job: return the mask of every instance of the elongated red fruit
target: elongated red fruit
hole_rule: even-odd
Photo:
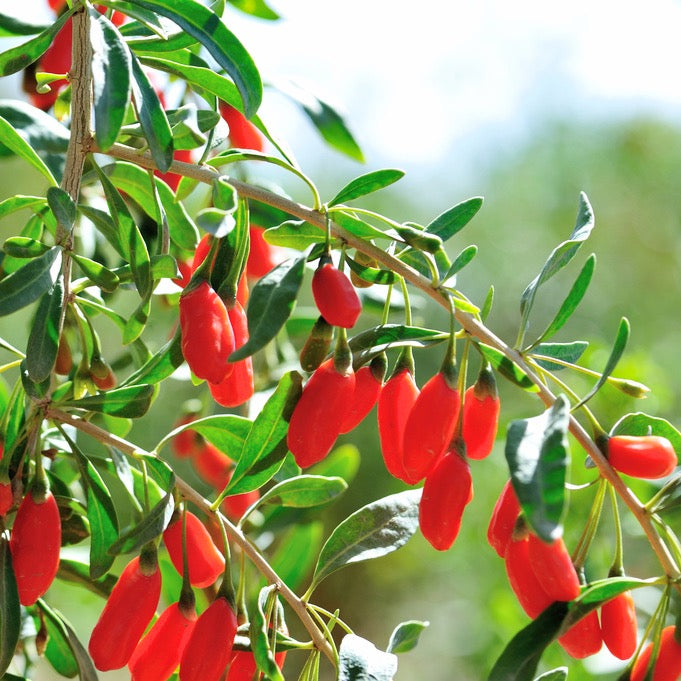
[[[424,385],[410,412],[405,427],[403,449],[404,468],[411,484],[418,482],[428,474],[449,445],[453,435],[460,407],[459,392],[445,376],[444,372],[438,372]]]
[[[591,611],[584,617],[578,621],[564,634],[558,639],[559,643],[571,657],[578,659],[582,659],[598,653],[602,646],[602,638],[601,629],[596,611]]]
[[[165,609],[149,631],[139,643],[128,663],[132,681],[162,681],[170,677],[179,664],[182,653],[189,638],[197,617],[194,610],[185,611],[176,602]]]
[[[226,496],[220,507],[223,513],[232,521],[238,521],[249,507],[259,499],[260,495],[259,490],[252,490],[252,491]]]
[[[678,463],[677,455],[670,441],[666,438],[654,435],[640,436],[621,435],[610,437],[607,446],[607,454],[610,464],[621,473],[635,477],[646,479],[654,479],[665,477],[673,472]]]
[[[213,238],[211,234],[205,234],[198,243],[192,262],[192,272],[196,271],[206,258],[210,250]]]
[[[345,370],[340,371],[336,368],[333,357],[323,363],[314,372],[305,386],[301,396],[292,413],[287,436],[288,447],[294,456],[297,464],[303,468],[310,466],[321,460],[328,454],[337,438],[354,393],[355,383],[355,375],[350,364]]]
[[[361,367],[356,373],[354,395],[348,411],[341,426],[341,433],[347,433],[354,429],[368,414],[376,403],[381,390],[383,377],[386,369],[386,359],[384,355],[379,355],[367,366]]]
[[[653,663],[653,671],[652,681],[678,681],[681,675],[681,646],[676,640],[674,634],[674,624],[664,628],[662,632],[657,660]],[[643,681],[652,655],[653,643],[651,642],[643,651],[634,664],[630,677],[630,681]]]
[[[57,503],[52,493],[48,491],[42,495],[33,496],[31,492],[27,493],[22,500],[17,512],[12,529],[10,541],[10,548],[20,603],[26,606],[31,605],[48,590],[56,575],[59,565],[61,538],[61,523]]]
[[[185,290],[180,298],[180,323],[182,335],[182,352],[190,368],[197,377],[205,379],[212,383],[219,383],[226,377],[233,367],[227,360],[235,348],[234,335],[225,305],[208,283],[204,281],[190,291]]]
[[[201,614],[195,624],[181,657],[179,676],[180,681],[219,681],[226,669],[232,655],[232,648],[237,627],[236,615],[227,601],[224,597],[218,596],[214,602]]]
[[[89,652],[97,669],[104,671],[122,668],[128,663],[143,633],[154,615],[160,597],[161,583],[161,575],[155,557],[147,559],[142,567],[139,556],[131,560],[120,575],[92,632],[88,647]]]
[[[176,435],[171,442],[171,446],[174,453],[178,458],[187,458],[198,454],[203,445],[203,440],[197,432],[191,429],[185,429]],[[175,428],[192,423],[197,417],[193,414],[187,414],[176,421]]]
[[[336,268],[329,258],[322,257],[313,277],[312,282],[312,290],[315,303],[320,313],[330,325],[346,328],[350,328],[354,326],[361,312],[361,302],[356,291],[349,278],[340,270]]]
[[[252,360],[250,356],[231,364],[232,368],[228,374],[220,383],[214,384],[209,382],[209,389],[216,402],[225,407],[234,407],[242,405],[254,395],[254,382]],[[237,300],[235,305],[227,312],[234,336],[235,349],[239,348],[248,341],[248,327],[246,314],[241,304]]]
[[[254,677],[257,667],[254,656],[251,652],[243,651],[236,651],[233,656],[226,679],[226,681],[251,681]],[[275,661],[280,670],[283,666],[286,652],[280,652],[275,654]]]
[[[265,275],[277,265],[280,261],[279,250],[264,240],[264,228],[253,224],[249,226],[250,242],[250,248],[246,265],[246,273],[249,278],[259,278]]]
[[[635,605],[631,592],[624,592],[602,605],[600,618],[602,635],[603,640],[611,654],[620,659],[627,660],[634,654],[637,644],[637,623]]]
[[[511,540],[508,545],[505,556],[505,566],[510,585],[523,609],[533,620],[547,607],[554,601],[544,590],[531,567],[529,559],[528,538],[516,540]]]
[[[193,459],[194,468],[199,476],[202,480],[216,489],[221,491],[226,486],[230,479],[234,463],[232,459],[215,447],[212,443],[205,441],[203,445],[195,455]]]
[[[404,431],[409,414],[419,394],[419,390],[415,382],[411,371],[406,367],[392,375],[383,387],[378,397],[377,416],[381,449],[386,467],[389,473],[400,480],[407,481],[407,474],[404,468],[403,449]]]
[[[507,547],[512,537],[515,524],[521,509],[510,479],[505,485],[500,496],[495,505],[488,529],[487,535],[488,541],[500,557],[504,557]]]
[[[224,558],[213,542],[207,529],[198,517],[190,512],[186,512],[186,531],[187,553],[190,584],[198,588],[204,588],[214,583],[224,571]],[[184,574],[183,567],[182,542],[182,518],[179,517],[166,528],[163,534],[163,540],[174,567],[181,576]]]
[[[500,409],[500,403],[492,370],[486,366],[481,371],[475,384],[467,389],[464,398],[462,418],[462,436],[466,445],[466,454],[469,458],[478,460],[486,458],[492,451],[497,432]]]
[[[419,508],[419,523],[422,534],[435,549],[442,551],[449,549],[455,541],[460,529],[462,517],[465,507],[473,499],[473,487],[469,464],[456,450],[449,450],[439,461],[426,478]]]
[[[250,149],[261,152],[263,151],[263,138],[253,124],[239,111],[220,99],[219,104],[219,113],[229,126],[229,139],[233,146],[242,149]]]
[[[535,535],[530,533],[528,541],[529,560],[537,578],[545,592],[555,601],[570,601],[579,596],[581,590],[578,576],[564,542],[561,538],[549,543],[544,542]]]

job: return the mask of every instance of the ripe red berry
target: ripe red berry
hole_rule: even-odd
[[[166,608],[149,631],[139,643],[128,663],[132,681],[160,681],[169,678],[179,664],[182,653],[185,647],[197,618],[194,610],[186,612],[176,602]]]
[[[206,258],[210,250],[213,238],[211,234],[205,234],[198,243],[192,262],[192,272],[196,271]]]
[[[234,522],[240,520],[246,510],[259,499],[260,495],[259,490],[251,490],[253,491],[227,496],[223,501],[220,507],[222,511],[228,518]]]
[[[265,275],[277,265],[279,261],[277,249],[266,241],[263,237],[265,229],[256,225],[250,225],[249,231],[250,237],[250,250],[248,256],[246,267],[246,273],[249,278],[259,278]]]
[[[59,565],[61,541],[61,526],[59,510],[53,494],[48,490],[44,495],[34,495],[30,492],[25,495],[20,504],[13,525],[9,544],[12,557],[12,563],[16,579],[20,603],[26,606],[31,605],[48,590],[56,575]]]
[[[190,584],[198,588],[204,588],[214,583],[224,571],[224,558],[213,542],[209,533],[205,526],[198,517],[190,512],[186,512],[186,549],[188,561]],[[174,567],[181,576],[184,575],[182,545],[183,525],[181,515],[167,527],[163,534],[163,540]]]
[[[350,328],[354,326],[361,312],[361,302],[356,291],[348,277],[340,270],[335,267],[328,257],[322,257],[313,277],[312,282],[312,290],[315,303],[320,313],[330,325],[346,328]]]
[[[504,557],[507,547],[512,537],[516,521],[520,513],[521,509],[510,479],[505,485],[500,496],[495,505],[488,529],[487,535],[488,541],[500,557]]]
[[[261,152],[263,151],[263,138],[253,124],[249,121],[235,108],[220,99],[219,104],[220,114],[229,127],[229,137],[233,147],[244,149],[249,149]]]
[[[419,523],[422,534],[435,549],[442,551],[449,549],[459,533],[462,517],[465,507],[473,498],[473,487],[469,464],[465,459],[454,449],[447,452],[439,461],[426,478],[419,508]]]
[[[143,633],[154,615],[160,597],[161,575],[155,556],[146,560],[143,567],[139,556],[132,559],[121,573],[91,634],[88,649],[96,668],[102,671],[122,668],[128,663]]]
[[[531,566],[541,586],[551,599],[557,601],[570,601],[579,596],[581,589],[578,576],[564,542],[561,538],[549,543],[543,541],[531,532],[528,538],[528,553]]]
[[[250,356],[231,364],[232,369],[222,381],[216,384],[209,382],[209,389],[216,402],[225,407],[234,407],[242,405],[254,395],[254,384],[252,360]],[[235,349],[239,348],[248,341],[248,327],[246,314],[241,304],[237,300],[235,305],[227,312],[234,336]]]
[[[403,456],[404,466],[409,481],[412,485],[428,475],[440,457],[446,450],[453,436],[460,407],[459,391],[452,385],[443,372],[438,372],[424,385],[409,414],[404,431]]]
[[[601,607],[601,614],[600,619],[603,640],[610,652],[616,657],[623,660],[627,660],[634,654],[637,644],[637,625],[635,605],[631,592],[627,591],[604,603]]]
[[[564,634],[558,639],[559,643],[571,657],[581,659],[598,653],[602,646],[602,640],[601,629],[596,611],[591,611],[584,617],[578,621]]]
[[[233,367],[227,360],[235,348],[234,333],[224,304],[206,280],[188,292],[186,288],[180,298],[180,323],[182,334],[182,352],[190,368],[197,377],[205,379],[212,383],[219,383],[226,377]]]
[[[400,480],[407,481],[407,475],[404,469],[403,450],[404,431],[409,414],[419,394],[419,390],[414,380],[412,372],[405,366],[393,374],[383,387],[378,398],[377,416],[381,448],[385,464],[389,473]]]
[[[653,665],[652,681],[677,681],[681,675],[681,646],[676,640],[674,633],[674,624],[664,628],[661,635],[658,656]],[[637,659],[633,667],[630,677],[630,681],[644,681],[652,653],[654,643],[650,642]]]
[[[508,544],[505,556],[505,566],[510,585],[523,609],[533,620],[547,607],[554,601],[544,590],[536,576],[530,564],[528,538],[512,540]]]
[[[201,479],[214,488],[221,491],[226,486],[230,479],[234,463],[232,459],[218,449],[210,442],[204,441],[203,445],[199,449],[193,459],[194,468]]]
[[[197,620],[181,657],[179,675],[180,681],[219,681],[226,669],[232,655],[232,648],[237,626],[236,615],[227,601],[224,597],[218,596],[214,602],[201,614]]]
[[[185,429],[176,435],[171,442],[171,446],[175,455],[179,458],[186,458],[197,455],[200,451],[204,442],[202,438],[192,429]],[[174,425],[177,427],[191,423],[197,418],[192,414],[186,414]]]
[[[607,454],[610,464],[621,473],[635,477],[647,479],[654,479],[664,477],[672,473],[678,463],[677,455],[670,441],[666,438],[652,435],[642,436],[635,436],[621,435],[608,438]]]
[[[462,436],[466,445],[466,455],[470,458],[479,460],[488,456],[491,452],[497,433],[500,406],[493,371],[486,365],[481,371],[476,383],[467,389],[464,398],[462,418]]]
[[[332,357],[317,368],[304,387],[302,394],[292,413],[287,436],[288,447],[294,456],[297,464],[303,468],[310,466],[324,458],[330,451],[339,434],[342,423],[353,397],[355,385],[355,376],[350,363],[345,370],[338,370]]]
[[[355,387],[352,401],[341,426],[340,433],[347,433],[354,429],[367,415],[376,403],[381,390],[383,377],[386,369],[386,359],[384,355],[379,355],[367,366],[362,367],[356,372],[355,381]]]

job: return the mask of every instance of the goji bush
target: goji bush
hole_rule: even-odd
[[[507,424],[504,449],[509,480],[489,514],[488,542],[504,563],[510,588],[530,620],[483,671],[490,681],[567,678],[567,668],[543,669],[542,654],[556,640],[569,660],[590,657],[605,647],[624,664],[621,678],[677,679],[681,673],[681,628],[673,624],[681,582],[681,544],[667,513],[679,504],[681,433],[665,419],[636,411],[606,428],[590,401],[606,384],[638,399],[648,390],[636,381],[613,376],[629,339],[629,322],[623,317],[603,368],[582,365],[586,341],[552,341],[578,308],[593,277],[596,257],[587,256],[544,330],[535,334],[531,311],[545,284],[576,259],[595,226],[587,195],[579,196],[576,225],[522,292],[516,340],[506,343],[487,326],[495,289],[476,301],[458,287],[457,276],[477,255],[475,245],[453,252],[452,242],[482,207],[481,198],[464,199],[424,225],[357,206],[355,201],[400,181],[402,170],[375,169],[351,180],[327,201],[259,113],[264,88],[256,63],[224,21],[225,1],[171,0],[49,1],[55,20],[43,27],[0,12],[1,35],[18,37],[18,45],[0,53],[0,76],[22,73],[26,98],[0,101],[0,137],[4,150],[41,174],[47,189],[0,201],[0,218],[11,216],[20,226],[3,244],[0,265],[0,317],[28,321],[25,348],[0,338],[0,672],[25,678],[38,655],[63,676],[97,679],[96,670],[126,669],[138,681],[248,679],[390,679],[398,673],[398,656],[414,648],[427,623],[413,620],[396,625],[385,651],[365,638],[342,602],[330,610],[316,602],[317,586],[338,569],[395,552],[419,531],[437,551],[453,550],[475,490],[491,485],[476,466],[493,453],[502,408],[497,381],[534,396],[542,412]],[[339,437],[365,423],[375,406],[377,435],[386,470],[402,490],[358,508],[317,544],[290,530],[344,493],[351,476],[329,458]],[[286,89],[333,149],[356,159],[362,154],[343,117],[322,99]],[[82,642],[66,616],[49,605],[53,580],[72,582],[102,599],[95,625]],[[133,420],[141,423],[172,376],[190,383],[196,399],[164,414],[164,436],[150,449],[130,435]],[[311,196],[307,206],[257,176],[265,163],[294,178]],[[431,299],[449,315],[445,328],[429,328],[412,320],[413,296]],[[644,573],[629,577],[628,545],[637,532],[651,556]],[[275,13],[263,2],[233,4],[265,20]],[[637,610],[635,593],[653,586],[657,605]],[[428,376],[414,362],[415,347],[440,367]],[[571,480],[571,456],[584,460],[582,485]],[[596,553],[612,557],[603,575],[588,560]],[[483,540],[470,562],[496,559]],[[569,499],[591,508],[585,518],[568,510]]]

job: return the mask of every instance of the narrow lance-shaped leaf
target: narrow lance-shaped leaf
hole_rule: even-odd
[[[258,595],[257,606],[252,614],[250,629],[250,637],[251,645],[257,666],[270,681],[284,681],[284,678],[275,660],[269,641],[268,626],[265,615],[268,601],[272,593],[276,594],[271,585],[262,589]]]
[[[74,655],[76,661],[78,665],[80,681],[98,681],[98,676],[93,663],[87,651],[78,638],[70,623],[57,611],[55,611],[60,618],[67,635],[69,644]]]
[[[60,154],[65,153],[68,146],[69,136],[69,131],[67,127],[58,121],[52,116],[32,106],[28,102],[11,99],[0,99],[0,114],[23,138],[32,148],[37,153],[43,152],[53,154]],[[0,144],[0,150],[3,155],[10,151]]]
[[[480,343],[475,345],[482,354],[498,372],[513,383],[530,392],[537,392],[538,388],[531,380],[528,375],[497,349],[487,345]]]
[[[189,429],[193,430],[205,438],[224,453],[240,452],[253,424],[249,419],[232,414],[225,414],[206,417],[177,428],[170,433],[155,447],[155,451],[159,451],[162,445],[184,430]]]
[[[48,204],[57,221],[65,230],[70,231],[75,223],[77,213],[75,204],[73,200],[67,192],[58,187],[50,187],[47,191],[47,198]]]
[[[539,537],[546,542],[554,541],[562,535],[562,518],[564,510],[566,469],[569,461],[567,434],[569,422],[569,401],[561,394],[551,407],[539,416],[514,421],[509,425],[505,450],[514,490],[529,524]]]
[[[436,217],[426,228],[427,232],[438,236],[445,242],[465,227],[481,208],[483,201],[483,197],[473,197],[457,204]]]
[[[71,253],[71,257],[77,264],[87,278],[104,291],[111,292],[115,290],[120,283],[120,279],[116,273],[101,264],[83,256],[75,253]]]
[[[169,376],[183,363],[184,359],[181,349],[181,333],[178,327],[174,337],[161,348],[143,365],[127,378],[121,386],[139,384],[139,383],[154,384],[158,383]]]
[[[345,261],[349,268],[363,280],[373,284],[387,285],[392,284],[396,281],[396,274],[390,270],[386,270],[362,265],[347,255]]]
[[[387,652],[398,653],[405,653],[415,648],[418,643],[420,635],[424,629],[429,626],[429,622],[425,621],[410,620],[399,624],[393,631],[387,648]]]
[[[456,274],[472,261],[478,251],[478,247],[474,245],[471,245],[462,250],[457,256],[443,277],[443,285],[453,287],[456,282]]]
[[[534,348],[532,355],[539,365],[551,371],[563,370],[564,366],[556,362],[552,362],[549,358],[553,358],[570,363],[576,363],[589,345],[586,341],[576,341],[568,343],[542,343]]]
[[[95,131],[96,140],[101,150],[106,151],[113,145],[122,126],[131,91],[131,60],[129,51],[114,24],[94,8],[90,8],[90,37],[93,49],[92,71],[93,77],[93,96]]]
[[[258,505],[263,505],[267,503],[274,504],[284,507],[299,508],[308,508],[328,503],[344,492],[347,488],[347,484],[341,477],[327,477],[316,475],[301,475],[281,482],[271,488],[260,498]]]
[[[397,169],[383,169],[368,173],[356,178],[343,187],[328,204],[330,206],[347,202],[360,197],[373,193],[394,183],[401,179],[404,175],[404,171]]]
[[[26,161],[31,165],[46,178],[50,185],[57,186],[58,184],[51,171],[40,157],[29,144],[6,119],[0,116],[0,142],[21,158]]]
[[[262,19],[271,20],[276,20],[281,17],[263,0],[229,0],[230,4],[251,15]]]
[[[44,652],[45,657],[57,673],[68,678],[74,678],[78,673],[79,669],[70,645],[67,631],[59,617],[43,600],[39,598],[38,605],[42,614],[48,637],[47,645]],[[35,626],[40,626],[40,620],[34,615]]]
[[[342,639],[339,651],[339,666],[338,677],[339,681],[392,681],[398,667],[397,658],[393,653],[380,651],[369,641],[354,634],[348,634]]]
[[[62,404],[88,411],[98,412],[114,416],[136,418],[143,415],[149,408],[154,392],[154,386],[145,384],[124,387],[110,390],[76,400],[67,400]]]
[[[0,37],[9,37],[25,35],[34,35],[43,31],[49,28],[49,24],[35,24],[1,13],[0,14]]]
[[[19,639],[21,628],[21,616],[19,599],[16,581],[12,565],[12,560],[7,535],[5,531],[0,538],[0,674],[4,674],[12,661]]]
[[[61,267],[61,253],[59,248],[53,247],[41,256],[32,260],[22,267],[11,274],[0,280],[0,316],[8,315],[32,303],[53,287]]]

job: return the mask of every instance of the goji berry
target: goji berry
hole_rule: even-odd
[[[242,149],[249,149],[261,152],[263,151],[263,138],[253,124],[238,110],[220,99],[219,104],[219,110],[220,114],[229,127],[229,139],[233,146]]]
[[[246,265],[246,273],[249,278],[259,278],[265,275],[277,265],[279,261],[277,249],[266,241],[264,237],[265,228],[252,224],[249,229],[250,241],[250,248]]]
[[[302,369],[307,372],[312,372],[318,368],[327,356],[333,337],[333,327],[320,315],[317,319],[300,353],[300,364]]]
[[[312,290],[315,303],[320,313],[329,324],[340,327],[349,328],[354,326],[361,312],[361,302],[349,278],[331,262],[330,256],[323,256],[313,276],[312,283]]]
[[[182,352],[190,368],[197,377],[205,379],[212,383],[220,383],[234,367],[228,363],[228,358],[235,349],[234,333],[224,304],[206,280],[190,291],[186,288],[180,298],[180,323],[182,335]]]
[[[635,605],[631,592],[627,591],[604,603],[601,607],[601,614],[600,618],[602,635],[603,640],[611,654],[620,659],[627,660],[634,654],[637,644],[637,625]]]
[[[205,526],[197,516],[190,512],[186,512],[186,550],[188,562],[190,584],[198,588],[202,588],[212,585],[224,571],[224,558],[213,542],[211,537]],[[178,517],[166,529],[163,533],[163,540],[174,567],[181,576],[184,574],[183,565],[183,527],[182,518]]]
[[[493,372],[489,366],[484,365],[475,384],[467,389],[465,393],[462,416],[462,436],[466,445],[466,455],[470,458],[478,460],[486,457],[491,453],[497,432],[500,404]]]
[[[197,473],[202,480],[217,490],[222,490],[226,486],[230,479],[234,463],[232,459],[215,447],[212,443],[205,441],[193,458],[194,467]]]
[[[56,575],[59,565],[61,541],[61,524],[59,510],[53,494],[49,490],[41,493],[28,492],[21,501],[13,525],[9,544],[12,557],[12,563],[16,579],[20,603],[26,606],[31,605],[48,590]]]
[[[61,334],[58,345],[57,355],[55,365],[55,373],[62,375],[68,375],[73,367],[73,362],[71,350],[68,342],[64,334]]]
[[[252,681],[257,670],[257,666],[253,653],[246,651],[236,651],[230,663],[229,670],[225,681]],[[285,652],[275,653],[275,661],[280,670],[282,668],[286,654]]]
[[[677,641],[674,634],[674,624],[663,628],[661,635],[657,660],[653,663],[653,670],[652,681],[677,681],[681,675],[681,646]],[[630,677],[630,681],[644,681],[653,649],[653,643],[651,641],[634,663]]]
[[[226,496],[220,507],[227,517],[234,522],[238,521],[249,507],[259,499],[260,495],[259,490],[251,490],[253,491]]]
[[[171,280],[181,288],[185,288],[189,282],[191,278],[192,272],[192,266],[189,262],[185,261],[178,260],[177,265],[180,276],[177,278]]]
[[[143,633],[154,615],[160,597],[161,583],[161,575],[156,559],[155,553],[147,553],[142,562],[138,555],[130,561],[119,577],[91,634],[88,649],[96,668],[102,671],[122,668],[128,663]]]
[[[179,675],[180,681],[218,681],[225,671],[232,655],[232,648],[237,626],[237,618],[232,608],[224,597],[218,596],[214,602],[200,615],[195,624],[181,657]]]
[[[179,603],[173,603],[163,611],[148,633],[144,636],[137,646],[128,663],[132,681],[159,681],[167,679],[177,667],[192,630],[197,617],[194,610],[180,607]]]
[[[511,480],[508,480],[503,489],[495,505],[489,525],[487,535],[488,542],[500,557],[504,557],[508,545],[511,540],[516,521],[520,513],[521,508],[512,485]]]
[[[186,458],[198,455],[205,442],[201,436],[193,430],[188,428],[182,431],[175,436],[171,442],[171,446],[175,455],[179,458]],[[193,422],[197,417],[192,414],[185,414],[175,425],[176,428]]]
[[[581,590],[579,579],[568,551],[562,538],[557,539],[550,543],[545,542],[532,533],[528,537],[528,553],[531,566],[544,591],[555,601],[571,601],[579,595]]]
[[[443,455],[426,478],[419,507],[419,523],[422,534],[435,549],[442,551],[449,549],[455,541],[460,529],[462,517],[465,507],[473,499],[473,487],[469,464],[455,448]]]
[[[610,463],[619,472],[635,477],[647,479],[654,479],[664,477],[672,473],[678,463],[677,455],[670,441],[666,438],[654,435],[638,436],[619,435],[610,437],[607,444],[607,456]]]
[[[354,394],[349,409],[341,426],[340,433],[346,433],[352,430],[366,417],[378,400],[386,370],[387,359],[383,353],[374,358],[368,366],[361,367],[356,373]]]
[[[198,243],[192,262],[192,272],[196,271],[206,258],[211,248],[213,236],[210,234],[205,234]]]
[[[99,390],[107,390],[113,388],[117,383],[115,375],[106,360],[99,354],[94,354],[91,359],[90,368],[90,377]]]
[[[526,537],[521,539],[513,539],[509,542],[505,555],[505,566],[510,585],[523,609],[527,615],[534,619],[547,607],[554,601],[544,590],[531,567],[529,557],[528,539]]]
[[[570,656],[577,659],[581,659],[598,653],[602,646],[602,638],[601,629],[596,611],[591,611],[584,617],[575,623],[566,633],[559,637],[558,642]]]

